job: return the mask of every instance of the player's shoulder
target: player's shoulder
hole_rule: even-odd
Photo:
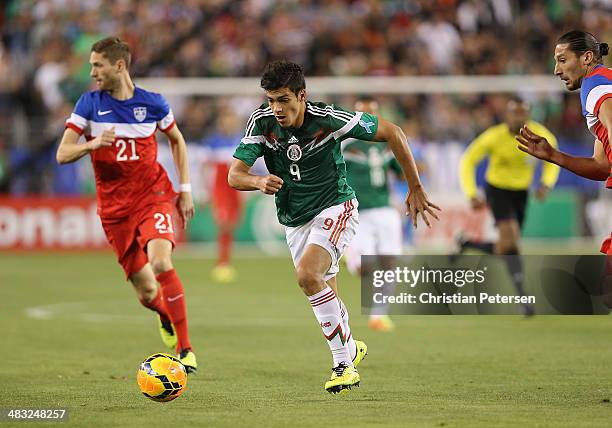
[[[307,101],[306,104],[306,112],[307,112],[315,116],[325,117],[344,118],[350,120],[356,113],[334,104],[328,104],[323,102]]]
[[[346,110],[333,104],[329,104],[321,102],[315,102],[307,101],[306,106],[306,113],[309,118],[309,126],[313,126],[322,129],[327,129],[331,131],[336,131],[345,127],[355,117],[356,113],[351,111]]]
[[[251,135],[255,128],[262,132],[264,132],[272,128],[276,122],[274,115],[271,109],[268,105],[264,103],[252,112],[248,119],[245,131],[245,135]]]
[[[136,86],[134,90],[134,94],[133,101],[154,107],[164,107],[168,105],[167,101],[162,94],[147,90]]]
[[[134,90],[134,96],[129,100],[127,114],[123,119],[128,122],[143,122],[158,121],[166,119],[170,122],[174,120],[171,113],[171,109],[166,99],[162,94],[147,90],[136,86]]]
[[[93,105],[100,100],[101,96],[101,91],[97,90],[93,90],[91,91],[87,91],[81,94],[81,95],[78,101],[79,104],[86,104]]]
[[[251,113],[250,117],[249,118],[249,122],[251,119],[256,120],[260,120],[264,118],[266,118],[273,115],[271,108],[265,103],[263,103]]]
[[[96,107],[100,105],[100,100],[101,94],[99,90],[95,90],[82,93],[75,105],[74,113],[87,119],[91,120],[93,116],[93,112]]]
[[[587,94],[593,89],[598,86],[605,85],[612,85],[612,69],[606,67],[602,65],[599,65],[590,73],[584,78],[581,87],[581,94]]]

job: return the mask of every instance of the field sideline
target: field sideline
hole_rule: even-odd
[[[289,258],[250,257],[237,260],[241,279],[234,285],[217,285],[208,281],[212,260],[178,256],[175,264],[186,286],[192,339],[201,367],[198,374],[189,378],[188,390],[174,402],[161,404],[150,401],[139,393],[135,379],[138,363],[148,355],[165,349],[159,339],[154,315],[140,306],[111,254],[0,254],[0,316],[6,359],[0,367],[1,408],[70,408],[69,426],[119,426],[294,427],[309,426],[494,427],[512,426],[539,427],[609,427],[612,415],[612,316],[540,316],[527,320],[517,316],[397,316],[397,331],[383,335],[366,330],[367,317],[360,315],[358,280],[342,273],[339,280],[341,294],[351,312],[351,323],[355,336],[366,341],[371,351],[360,368],[362,386],[346,396],[329,396],[322,388],[331,368],[331,358],[311,310],[294,279]],[[1,421],[0,426],[25,426]]]

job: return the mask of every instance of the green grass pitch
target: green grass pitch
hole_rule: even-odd
[[[408,427],[600,427],[612,425],[612,316],[573,317],[537,316],[529,321],[518,316],[396,316],[397,330],[391,333],[377,333],[367,330],[367,318],[359,313],[359,281],[343,273],[339,277],[340,292],[350,310],[353,335],[368,342],[370,353],[359,369],[362,379],[361,387],[344,396],[331,396],[322,389],[332,364],[329,352],[310,308],[296,284],[289,258],[238,258],[240,281],[231,285],[215,285],[208,280],[212,262],[191,257],[183,250],[178,252],[175,265],[186,287],[191,334],[201,367],[198,374],[189,378],[187,392],[171,403],[154,403],[140,394],[135,381],[138,363],[152,353],[165,350],[158,336],[155,314],[141,307],[111,254],[0,254],[0,319],[3,362],[0,366],[0,408],[69,408],[70,420],[64,425],[90,427],[166,427],[325,427],[329,426]],[[0,426],[27,426],[3,421]]]

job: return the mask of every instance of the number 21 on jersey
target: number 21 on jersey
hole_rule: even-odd
[[[174,233],[172,219],[171,215],[167,213],[166,214],[158,212],[154,213],[154,218],[156,222],[154,226],[157,231],[161,234]]]
[[[121,138],[116,141],[116,145],[118,149],[116,161],[126,161],[130,160],[131,161],[140,159],[136,151],[136,141],[133,139],[128,139],[127,142]]]

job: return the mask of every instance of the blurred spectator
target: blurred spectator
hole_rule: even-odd
[[[227,0],[161,0],[143,1],[111,0],[11,0],[0,3],[0,143],[4,143],[8,160],[17,148],[34,156],[50,141],[50,134],[60,133],[70,105],[76,101],[75,97],[91,85],[86,58],[93,41],[110,34],[116,34],[128,41],[133,49],[132,74],[136,77],[207,77],[258,76],[266,63],[273,59],[284,58],[302,63],[309,76],[382,76],[468,74],[551,74],[553,65],[550,49],[563,28],[578,27],[595,32],[603,41],[612,38],[612,15],[608,0],[535,0],[325,0],[246,0],[239,2]],[[402,120],[407,119],[426,140],[449,140],[468,141],[499,119],[494,96],[468,95],[401,97],[387,98],[384,103]],[[573,126],[577,105],[576,98],[554,95],[530,100],[540,121],[571,138],[592,142]],[[178,101],[175,112],[188,137],[199,140],[215,130],[209,125],[216,120],[210,99],[201,98]]]

